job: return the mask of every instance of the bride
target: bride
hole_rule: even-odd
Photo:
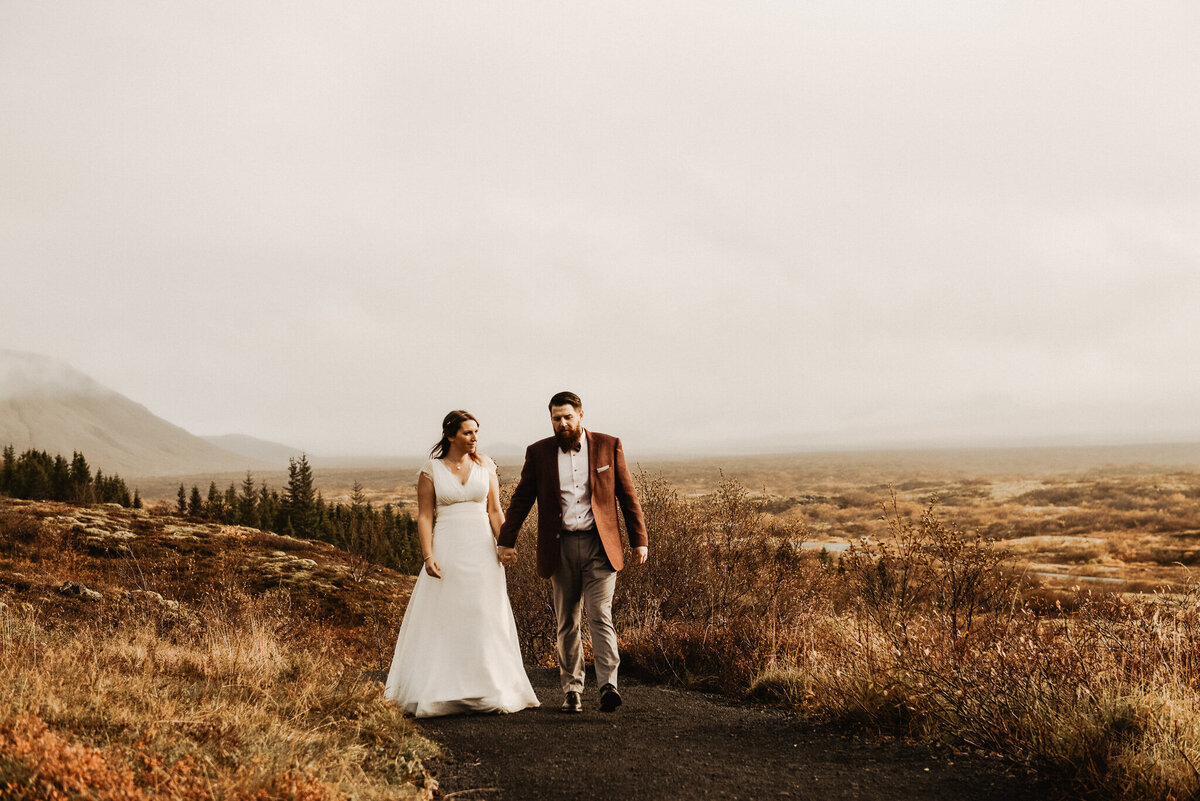
[[[443,419],[441,439],[418,474],[418,535],[425,560],[403,618],[385,688],[385,697],[418,718],[467,712],[513,712],[540,705],[523,667],[515,624],[507,593],[504,569],[498,559],[495,543],[503,521],[495,462],[477,452],[478,421],[468,412],[456,409]]]

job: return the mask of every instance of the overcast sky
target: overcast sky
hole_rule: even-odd
[[[546,399],[564,387],[582,394],[590,427],[622,436],[631,454],[691,449],[1200,439],[1200,3],[1182,2],[591,2],[104,2],[0,1],[0,346],[52,355],[196,434],[246,433],[325,454],[368,453],[412,458],[436,439],[442,414],[460,406],[481,418],[484,441],[522,444],[549,433]]]

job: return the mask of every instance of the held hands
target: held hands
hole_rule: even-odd
[[[517,550],[512,547],[498,546],[497,551],[498,561],[505,566],[511,566],[516,564],[518,560]],[[633,555],[634,563],[638,565],[642,565],[646,563],[648,559],[648,546],[639,546],[633,549]]]
[[[424,561],[425,571],[431,576],[438,579],[442,578],[440,567],[433,556],[427,556]]]

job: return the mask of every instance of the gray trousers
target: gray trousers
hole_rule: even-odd
[[[616,687],[619,659],[616,634],[612,619],[612,603],[617,573],[610,565],[598,535],[594,532],[562,532],[560,539],[560,555],[559,566],[551,578],[553,601],[557,623],[557,643],[562,691],[582,692],[585,677],[580,625],[581,609],[586,606],[598,687],[609,683]]]

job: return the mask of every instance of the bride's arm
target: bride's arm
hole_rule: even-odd
[[[418,501],[417,531],[424,562],[424,569],[431,576],[435,578],[441,578],[440,568],[433,555],[432,543],[433,513],[435,502],[435,493],[432,481],[427,474],[422,473],[419,478],[417,487]]]
[[[494,540],[498,539],[504,520],[504,514],[499,501],[499,488],[497,474],[493,471],[489,471],[489,487],[487,503],[488,516],[492,534]]]

